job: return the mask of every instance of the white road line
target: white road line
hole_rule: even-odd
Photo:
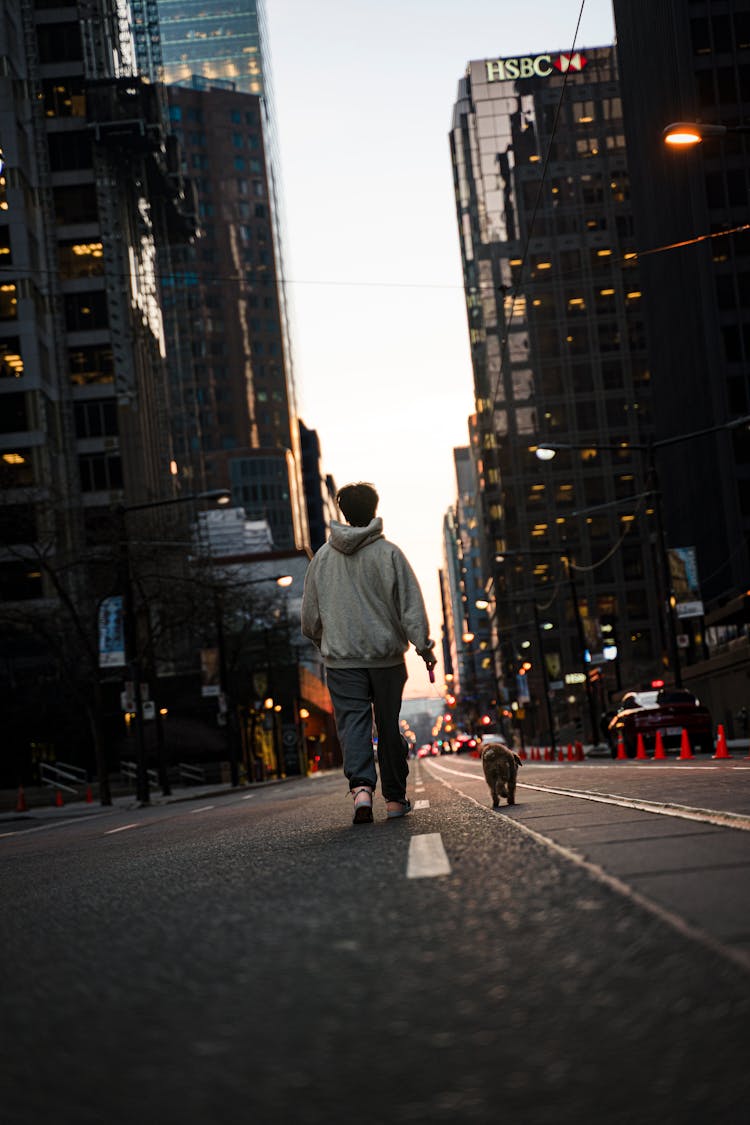
[[[27,836],[32,833],[70,826],[70,825],[85,822],[107,816],[113,815],[111,810],[99,813],[90,813],[75,815],[71,818],[61,821],[57,821],[28,828],[19,828],[16,832],[2,833],[0,838]]]
[[[246,795],[241,798],[243,800],[247,800],[251,799],[256,795],[254,794],[248,794],[250,795]]]
[[[193,814],[211,810],[216,807],[212,805],[208,805],[210,806],[205,806],[195,809],[189,811]]]
[[[420,809],[425,809],[430,807],[430,803],[428,799],[416,800],[414,806],[415,810]]]
[[[518,829],[586,871],[596,880],[608,886],[625,898],[638,905],[670,926],[682,935],[731,961],[746,971],[750,973],[750,956],[743,950],[735,949],[690,923],[675,913],[636,891],[620,879],[611,875],[598,865],[589,861],[579,853],[568,847],[560,844],[516,819],[511,817],[503,817],[503,823]],[[499,819],[495,810],[482,803],[447,780],[438,778],[441,783],[468,800],[483,812]],[[412,836],[412,843],[419,838]]]
[[[450,874],[451,867],[439,832],[412,836],[410,842],[407,867],[406,878],[418,878],[442,876]]]
[[[133,823],[109,830],[104,834],[108,835],[110,834],[114,834],[130,829],[136,828],[140,826],[138,823]]]
[[[654,802],[644,799],[628,798],[620,795],[568,789],[547,785],[537,785],[519,781],[519,788],[523,788],[632,809],[651,813],[707,823],[739,830],[750,831],[750,818],[741,814],[716,810],[688,806],[667,802]],[[482,774],[453,769],[431,762],[432,768],[457,775],[470,780],[483,781]]]

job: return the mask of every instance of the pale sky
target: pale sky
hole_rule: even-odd
[[[332,474],[338,486],[357,480],[371,481],[378,488],[385,535],[404,550],[419,578],[439,652],[442,621],[437,573],[442,563],[441,519],[457,495],[452,449],[468,443],[467,416],[475,409],[448,136],[458,83],[470,60],[560,51],[571,47],[580,8],[579,0],[266,0],[285,210],[285,274],[290,282],[294,358],[300,416],[319,433],[324,471]],[[576,47],[611,44],[614,32],[610,0],[586,0]],[[411,653],[406,697],[433,694],[422,661]]]

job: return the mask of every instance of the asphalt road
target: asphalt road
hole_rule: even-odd
[[[0,1116],[6,1124],[175,1125],[371,1122],[495,1122],[510,1114],[519,1125],[744,1123],[748,1120],[750,996],[750,763],[602,763],[524,766],[516,807],[492,812],[477,761],[463,757],[414,763],[412,797],[422,804],[404,820],[386,821],[381,801],[374,824],[355,827],[341,774],[147,809],[95,810],[65,819],[6,821],[0,826],[2,1017]]]

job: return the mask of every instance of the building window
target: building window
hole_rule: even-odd
[[[15,282],[3,282],[0,286],[0,321],[16,320],[18,313],[17,287]]]
[[[114,368],[112,350],[107,346],[91,346],[69,349],[68,355],[70,382],[75,385],[82,386],[100,383],[111,383],[114,378]]]
[[[19,392],[14,392],[0,396],[0,433],[12,433],[24,431],[28,429],[26,398],[24,394]]]
[[[64,280],[72,280],[84,277],[103,275],[104,271],[103,247],[101,241],[97,240],[90,241],[84,240],[66,240],[58,245],[61,275]]]
[[[34,485],[36,480],[31,448],[20,448],[15,450],[5,450],[0,455],[0,486],[4,489],[11,489]]]
[[[82,492],[101,491],[109,491],[121,489],[123,483],[121,461],[119,454],[102,453],[80,455],[78,461]]]
[[[24,371],[24,364],[21,356],[20,341],[19,336],[0,338],[0,378],[18,378],[22,376]]]
[[[56,187],[53,191],[56,220],[61,225],[77,223],[95,223],[98,219],[98,214],[95,185],[91,184],[76,185]]]
[[[11,562],[0,565],[0,601],[21,601],[42,597],[42,586],[41,573],[33,568],[33,564],[22,562]]]
[[[53,118],[58,117],[86,117],[86,103],[84,81],[82,76],[47,79],[43,81],[43,92],[45,116]]]
[[[79,22],[68,21],[60,23],[38,25],[36,29],[40,64],[52,63],[57,64],[64,62],[79,61],[83,59],[82,43]]]
[[[74,406],[76,436],[80,439],[101,437],[118,435],[117,412],[117,407],[114,399],[96,399],[76,402]]]
[[[50,169],[53,172],[70,171],[90,168],[92,164],[92,135],[89,131],[78,130],[59,133],[49,133],[48,142]]]
[[[101,290],[65,295],[65,315],[67,331],[76,331],[100,329],[108,326],[108,315],[106,294]]]

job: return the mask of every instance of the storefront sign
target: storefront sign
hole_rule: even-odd
[[[486,60],[487,82],[493,82],[535,77],[547,77],[555,70],[564,73],[569,70],[580,71],[585,67],[587,60],[579,51],[571,54],[561,54],[553,57],[549,54],[492,60]]]

